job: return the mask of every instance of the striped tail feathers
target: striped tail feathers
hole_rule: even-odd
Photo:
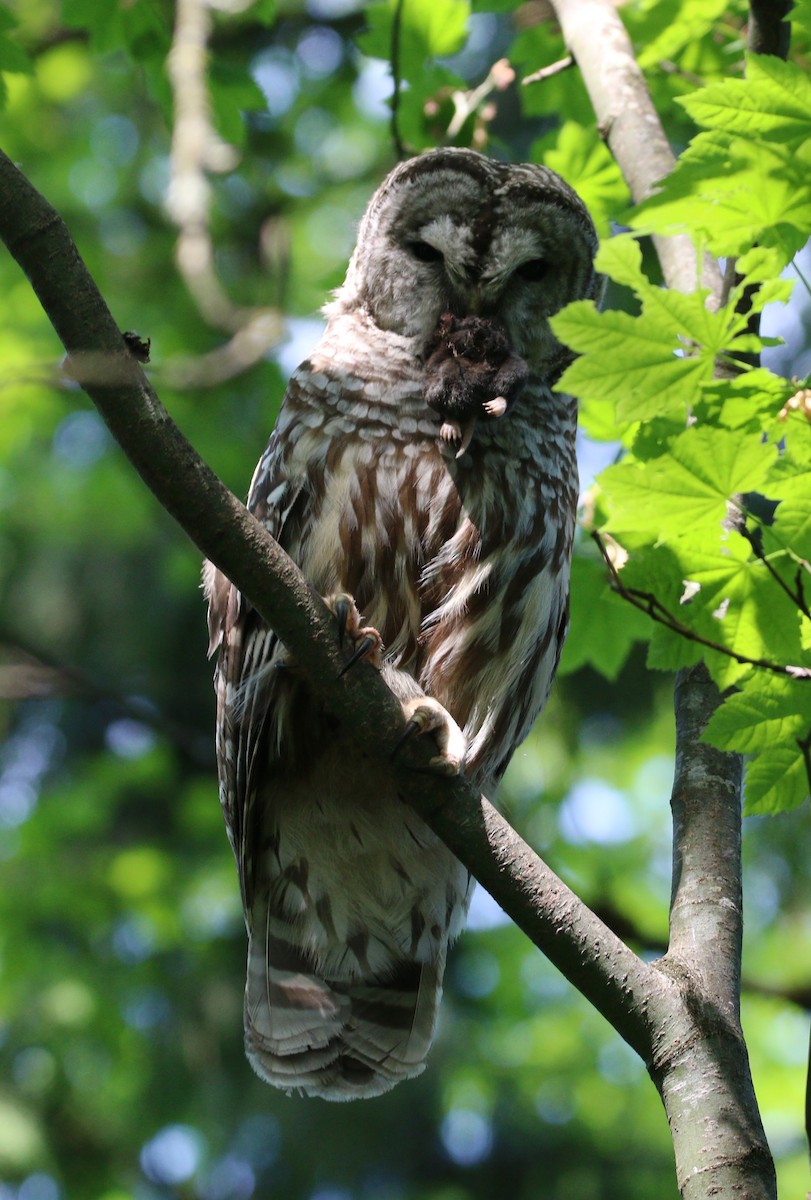
[[[372,1096],[387,1091],[401,1081],[422,1074],[433,1039],[442,991],[441,984],[445,962],[443,953],[438,960],[428,963],[403,963],[390,979],[355,983],[346,990],[351,1003],[351,1013],[343,1034],[347,1054],[370,1074],[367,1086],[355,1095]]]
[[[390,1090],[400,1081],[421,1074],[434,1032],[444,969],[444,950],[436,961],[428,963],[403,962],[384,978],[327,980],[318,977],[312,958],[284,937],[267,934],[263,939],[255,927],[249,946],[245,1009],[245,1040],[247,1056],[256,1073],[272,1085],[336,1101],[375,1097]]]
[[[263,938],[255,928],[249,942],[244,1018],[247,1055],[258,1074],[279,1086],[305,1086],[302,1081],[330,1064],[338,1053],[336,1044],[344,1025],[349,1002],[312,973],[312,963],[304,953],[284,938],[267,932]]]

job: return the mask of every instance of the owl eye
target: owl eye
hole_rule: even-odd
[[[437,262],[442,260],[443,256],[442,252],[432,245],[422,240],[415,240],[407,243],[407,246],[412,255],[420,261],[425,262]]]
[[[549,269],[549,265],[548,261],[542,258],[536,258],[525,262],[516,268],[515,274],[526,281],[533,282],[538,282],[545,278]]]

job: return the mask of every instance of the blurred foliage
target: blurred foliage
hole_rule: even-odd
[[[489,1200],[496,1195],[583,1200],[657,1200],[676,1195],[666,1118],[641,1063],[480,892],[450,965],[440,1033],[425,1076],[361,1108],[283,1097],[254,1078],[241,1050],[244,937],[235,873],[217,805],[211,744],[213,708],[196,553],[140,484],[81,394],[59,382],[60,346],[13,262],[0,255],[4,319],[0,326],[0,725],[0,1200],[248,1200]],[[174,417],[227,483],[243,495],[283,394],[285,376],[318,336],[317,309],[340,279],[364,202],[393,161],[386,56],[393,6],[340,0],[268,0],[215,19],[208,66],[214,122],[239,155],[234,168],[212,178],[211,223],[219,278],[235,305],[280,304],[288,320],[289,340],[251,370],[212,387],[170,387],[176,362],[215,350],[225,339],[202,318],[173,264],[176,233],[165,212],[173,106],[165,66],[175,14],[170,1],[23,0],[0,5],[1,144],[64,217],[121,326],[152,338],[153,377]],[[546,714],[511,766],[501,799],[508,816],[569,883],[644,954],[657,954],[666,936],[670,860],[667,800],[672,772],[671,676],[645,669],[648,620],[614,595],[585,538],[575,566],[574,624],[562,675]],[[457,140],[509,158],[544,159],[582,192],[604,234],[626,221],[627,191],[600,139],[576,68],[523,87],[522,77],[563,58],[563,43],[542,5],[501,0],[406,0],[400,136],[415,148],[435,143],[455,120]],[[746,820],[745,1026],[758,1094],[786,1196],[808,1189],[801,1116],[807,1020],[795,1001],[811,996],[806,806],[776,818]],[[684,149],[741,78],[746,10],[740,0],[634,0],[622,9],[674,147]],[[584,488],[617,453],[638,415],[585,399]],[[778,318],[789,347],[768,351],[773,372],[787,377],[808,369],[809,306],[797,292]],[[630,251],[614,250],[607,308],[634,314],[657,299]],[[675,435],[664,409],[633,446],[640,459]],[[761,740],[791,736],[791,712],[775,693]],[[704,353],[672,369],[708,380],[709,344]],[[807,67],[808,20],[801,5],[796,62]],[[593,488],[584,496],[587,522],[604,511]],[[696,152],[681,173],[681,198],[689,196]],[[775,123],[745,129],[748,138],[774,135]],[[795,137],[792,104],[777,133]],[[504,56],[517,78],[490,70]],[[641,265],[656,272],[644,237]]]

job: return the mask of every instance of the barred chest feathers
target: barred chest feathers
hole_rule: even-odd
[[[285,476],[308,495],[308,519],[287,548],[319,593],[349,592],[384,641],[386,664],[407,671],[457,719],[468,740],[467,770],[481,787],[493,786],[546,700],[565,633],[568,610],[568,552],[573,534],[577,493],[574,410],[569,398],[557,396],[533,377],[508,420],[482,430],[462,459],[436,440],[436,418],[425,408],[423,367],[412,341],[383,333],[353,313],[335,322],[311,356],[290,379],[289,396],[296,401],[281,414],[275,437],[256,475],[270,474],[268,459],[281,454]],[[366,354],[358,365],[366,377],[352,375],[341,351],[346,346],[362,346]],[[397,382],[375,377],[372,364],[381,360],[397,366]]]

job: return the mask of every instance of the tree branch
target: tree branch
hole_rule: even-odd
[[[727,1019],[738,1022],[739,1011],[742,921],[742,898],[740,870],[742,762],[740,755],[729,755],[700,740],[708,720],[720,702],[719,692],[702,667],[691,667],[678,673],[675,695],[676,729],[676,766],[671,802],[674,832],[669,958],[676,958],[701,975],[707,994]]]
[[[197,361],[184,360],[170,364],[169,371],[185,386],[194,386],[204,380],[229,378],[255,365],[282,337],[283,329],[280,311],[271,307],[240,307],[232,303],[218,277],[209,219],[210,195],[209,172],[221,173],[233,169],[238,159],[236,151],[217,136],[211,120],[211,107],[206,77],[207,47],[212,25],[210,0],[177,0],[172,47],[166,62],[173,95],[174,120],[170,162],[171,172],[165,208],[179,229],[175,253],[177,266],[200,313],[213,326],[230,334],[228,342]],[[236,11],[247,6],[244,0],[220,1],[217,7]]]
[[[750,0],[750,16],[747,40],[749,50],[756,53],[774,55],[785,59],[788,54],[790,42],[790,26],[788,20],[794,0]]]
[[[214,764],[214,751],[210,741],[201,739],[199,733],[164,714],[145,696],[127,694],[101,683],[82,669],[62,661],[42,647],[36,646],[0,624],[0,699],[40,699],[53,696],[72,696],[91,703],[104,703],[129,718],[150,728],[173,745],[176,753],[196,768],[211,769]]]
[[[392,21],[390,52],[390,62],[392,74],[393,88],[391,103],[390,130],[395,152],[399,161],[407,157],[408,151],[403,141],[399,123],[402,94],[402,81],[400,57],[401,53],[401,41],[402,15],[404,0],[396,0]]]
[[[73,361],[105,356],[108,369],[83,380],[84,388],[140,476],[198,547],[237,585],[288,646],[316,692],[366,752],[391,760],[404,728],[401,708],[372,667],[361,665],[341,676],[344,658],[337,645],[332,618],[287,555],[197,455],[169,417],[135,359],[129,354],[113,319],[83,263],[63,221],[6,157],[0,153],[0,237],[23,268]],[[617,939],[464,778],[444,780],[425,770],[431,749],[418,745],[408,746],[391,766],[398,790],[532,940],[646,1060],[650,1060],[652,1035],[647,1012],[655,996],[663,1003],[676,989]]]
[[[567,47],[580,69],[594,109],[600,131],[620,167],[635,204],[654,194],[660,182],[673,170],[676,161],[653,103],[643,74],[635,59],[631,43],[612,0],[552,0]],[[722,285],[721,275],[714,261],[706,256],[701,268],[695,247],[686,235],[667,237],[654,235],[653,239],[668,287],[687,292],[694,291],[699,283],[709,288],[716,301],[720,297]]]

